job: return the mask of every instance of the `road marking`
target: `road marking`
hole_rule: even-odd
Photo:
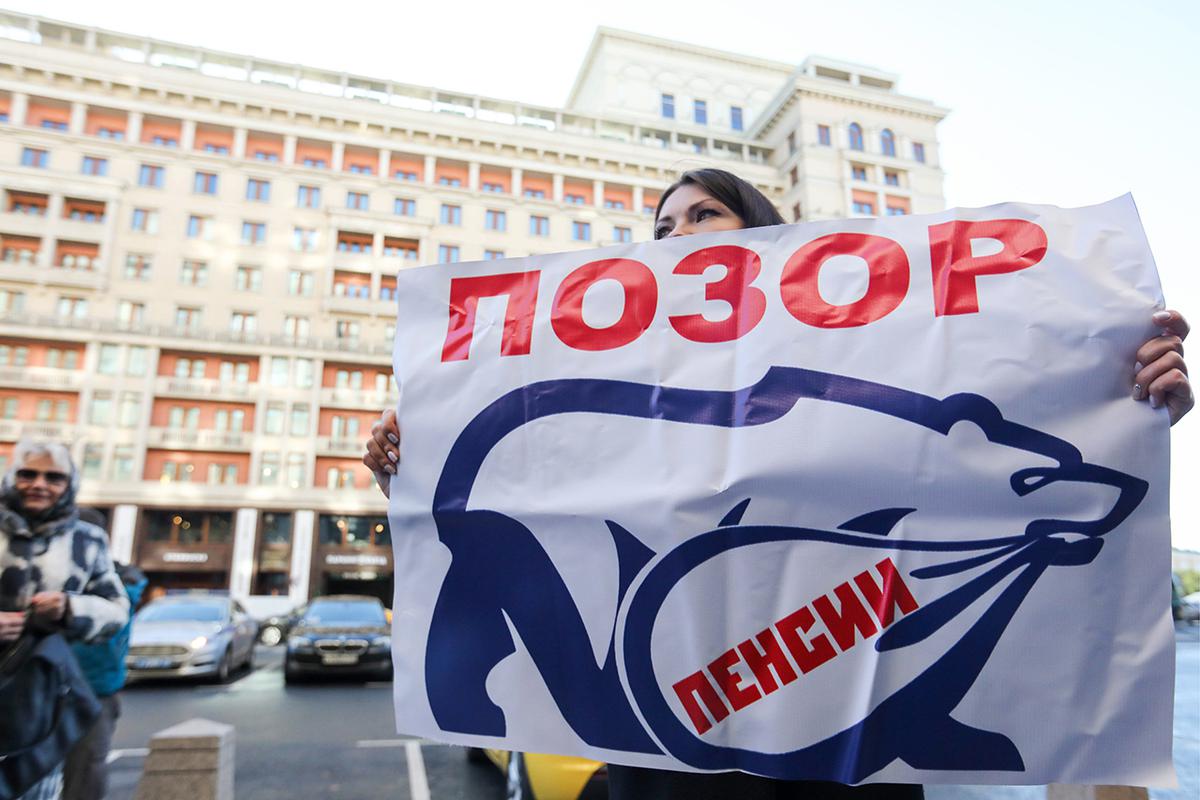
[[[420,740],[410,740],[405,743],[406,756],[410,788],[410,795],[413,800],[430,800],[431,796],[422,753]]]
[[[127,749],[116,749],[109,752],[106,759],[106,764],[110,764],[119,759],[125,757],[146,757],[149,753],[149,748],[129,748]]]

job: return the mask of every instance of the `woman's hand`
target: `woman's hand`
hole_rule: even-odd
[[[1134,377],[1133,398],[1140,401],[1146,400],[1155,408],[1166,405],[1172,426],[1193,408],[1195,400],[1183,355],[1183,341],[1189,333],[1189,325],[1179,312],[1170,310],[1156,312],[1152,317],[1154,323],[1162,328],[1162,334],[1141,346],[1138,351]]]
[[[63,592],[41,592],[34,595],[31,600],[30,607],[33,619],[41,624],[56,624],[62,620],[67,607],[67,598]]]
[[[372,472],[380,489],[385,496],[390,496],[390,477],[396,474],[395,464],[399,461],[400,434],[395,409],[389,408],[384,411],[379,419],[372,425],[371,436],[366,442],[366,452],[361,460]]]

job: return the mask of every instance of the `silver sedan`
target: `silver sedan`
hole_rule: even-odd
[[[258,625],[237,601],[225,596],[201,595],[170,595],[152,602],[138,613],[132,625],[129,651],[126,661],[128,679],[202,676],[225,682],[238,667],[252,664]]]

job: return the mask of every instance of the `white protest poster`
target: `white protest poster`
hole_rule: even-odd
[[[401,464],[391,486],[390,520],[395,551],[394,687],[398,731],[460,744],[586,756],[615,763],[846,782],[1172,784],[1173,633],[1169,615],[1168,423],[1166,411],[1129,400],[1136,348],[1156,334],[1150,313],[1163,306],[1156,270],[1131,199],[1080,209],[1008,204],[922,216],[828,221],[694,236],[563,254],[402,270],[394,370],[400,385]]]

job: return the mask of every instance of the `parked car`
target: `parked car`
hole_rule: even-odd
[[[224,683],[238,667],[252,665],[258,630],[257,624],[237,601],[227,596],[207,594],[166,595],[153,601],[136,614],[131,630],[130,647],[126,662],[129,680],[168,677],[210,677]]]
[[[352,595],[333,595],[312,600],[292,627],[287,639],[287,647],[284,662],[285,682],[292,683],[306,676],[352,674],[388,680],[392,677],[391,637],[385,609],[377,598]]]
[[[244,605],[259,624],[259,643],[269,647],[281,644],[285,639],[292,626],[305,610],[303,606],[296,606],[286,597],[264,596],[249,596]]]
[[[1180,621],[1195,623],[1200,622],[1200,592],[1195,592],[1183,597],[1179,612],[1179,617]]]
[[[470,748],[467,757],[474,762],[490,761],[506,775],[506,800],[601,800],[608,797],[607,767],[604,763],[578,757],[527,753],[515,753],[501,750]]]

